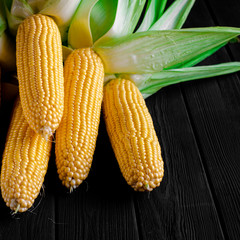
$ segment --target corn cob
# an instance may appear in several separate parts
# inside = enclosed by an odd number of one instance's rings
[[[128,184],[137,191],[150,191],[154,188],[160,185],[164,173],[164,169],[160,146],[158,140],[151,117],[144,100],[138,89],[133,82],[123,79],[113,79],[104,87],[103,108],[105,121],[108,134],[117,160],[121,171]]]
[[[31,128],[36,132],[42,135],[46,139],[53,134],[59,125],[63,114],[64,94],[63,64],[62,59],[62,48],[60,32],[54,21],[49,17],[39,14],[35,14],[25,19],[20,25],[17,32],[16,43],[16,50],[17,72],[19,80],[19,85],[20,97],[25,117]]]
[[[64,104],[65,104],[63,117],[59,127],[56,132],[56,145],[55,149],[56,155],[56,161],[59,177],[63,184],[72,191],[72,189],[77,187],[88,175],[91,165],[95,147],[98,131],[103,93],[104,69],[102,61],[96,53],[90,48],[76,49],[69,55],[64,64],[65,96]]]
[[[30,208],[40,191],[47,169],[51,148],[51,141],[47,141],[38,134],[33,131],[29,126],[24,116],[19,98],[17,98],[8,132],[2,161],[1,176],[1,188],[2,196],[7,205],[11,210],[23,212]]]

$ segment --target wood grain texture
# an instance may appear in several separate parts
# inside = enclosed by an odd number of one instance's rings
[[[239,73],[214,78],[210,80],[203,80],[182,85],[185,100],[194,132],[208,180],[219,217],[226,239],[237,239],[240,235],[239,218],[240,210],[239,206],[240,200],[240,190],[238,182],[240,181],[239,170],[240,172],[240,142],[239,138],[240,134],[240,111],[240,88]],[[238,14],[240,13],[235,11],[237,1],[231,1],[224,12],[222,1],[206,1],[206,8],[210,9],[210,13],[213,20],[211,24],[225,26],[230,25],[240,27],[240,19],[236,25]],[[227,46],[219,51],[210,58],[206,59],[201,65],[206,64],[213,64],[221,62],[228,62],[234,60],[239,60],[238,56],[240,51],[239,45],[234,44]],[[232,21],[228,19],[234,19],[235,25]],[[205,14],[202,18],[208,18]],[[194,17],[199,13],[195,12]],[[190,23],[192,26],[192,22],[189,18]],[[234,54],[237,48],[238,52]],[[231,18],[229,17],[231,12]]]
[[[141,230],[142,239],[215,239],[224,239],[217,212],[210,191],[196,143],[188,117],[182,96],[179,87],[173,86],[162,90],[147,101],[150,110],[153,116],[154,120],[163,148],[163,154],[165,161],[165,175],[161,187],[149,194],[149,198],[145,195],[137,194],[135,198]]]
[[[198,109],[198,111],[191,111],[191,120],[195,130],[197,141],[199,145],[201,154],[204,160],[204,164],[211,187],[214,198],[223,227],[226,231],[231,239],[240,234],[240,229],[238,225],[239,207],[240,197],[239,199],[240,190],[238,182],[239,182],[239,172],[240,168],[239,157],[240,152],[239,149],[239,136],[240,132],[232,123],[228,113],[230,108],[225,110],[223,114],[222,110],[226,107],[225,102],[221,101],[222,97],[217,100],[216,96],[221,94],[221,90],[217,88],[216,83],[212,83],[208,88],[196,90],[192,91],[192,87],[186,88],[185,92],[187,100],[191,99],[188,104],[188,109]]]

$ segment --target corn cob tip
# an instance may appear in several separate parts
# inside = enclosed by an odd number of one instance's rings
[[[83,181],[84,180],[79,179],[75,180],[74,178],[70,177],[66,177],[63,181],[62,179],[62,184],[68,188],[71,194],[73,191],[73,190],[77,188]]]
[[[11,199],[10,205],[10,209],[14,211],[13,214],[17,214],[19,212],[24,212],[29,208],[23,207],[21,205],[17,200],[18,199]]]
[[[40,129],[40,133],[45,140],[47,141],[49,138],[50,137],[53,135],[53,131],[49,126],[45,126]]]
[[[128,184],[132,186],[132,188],[136,191],[145,192],[143,191],[149,192],[153,190],[154,189],[159,186],[162,180],[163,176],[163,169],[162,171],[161,169],[162,173],[157,174],[160,176],[157,178],[151,178],[147,180],[148,179],[142,180],[140,180],[141,178],[141,176],[139,180],[134,181],[133,182],[129,181]],[[149,178],[149,176],[145,176],[148,178]],[[157,173],[153,174],[156,175],[156,174]]]
[[[146,184],[144,187],[145,190],[147,191],[151,191],[153,189],[149,187],[149,184]]]
[[[16,209],[13,214],[19,213],[18,212],[20,208],[20,204],[18,204]]]

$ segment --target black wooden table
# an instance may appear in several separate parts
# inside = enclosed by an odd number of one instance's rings
[[[15,239],[45,239],[120,240],[201,239],[240,239],[240,91],[240,73],[199,80],[164,88],[146,100],[151,113],[161,146],[165,165],[165,175],[160,187],[149,193],[142,193],[134,192],[125,182],[120,172],[107,135],[103,119],[101,121],[95,154],[92,167],[88,179],[76,190],[70,194],[62,185],[58,178],[54,160],[54,149],[47,174],[44,182],[44,188],[30,211],[12,216],[10,210],[0,197],[0,240]],[[240,0],[221,1],[217,0],[197,0],[184,27],[227,26],[240,27]],[[200,64],[212,64],[231,61],[240,61],[240,44],[232,44],[225,47]],[[7,119],[10,106],[3,106],[4,112],[0,115]],[[1,128],[6,131],[9,122],[5,120]],[[3,143],[4,133],[0,139]]]

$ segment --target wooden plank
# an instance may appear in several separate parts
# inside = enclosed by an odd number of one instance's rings
[[[162,146],[164,160],[165,162],[165,175],[161,186],[149,194],[135,193],[136,210],[141,231],[141,239],[225,239],[221,227],[205,174],[197,147],[182,97],[178,86],[173,86],[162,90],[147,100],[148,105],[154,121],[156,130]]]
[[[217,77],[210,80],[203,80],[181,85],[184,95],[192,126],[193,126],[200,152],[212,192],[222,227],[226,238],[233,239],[240,235],[239,220],[239,216],[240,210],[239,205],[240,199],[239,178],[240,164],[239,160],[240,150],[240,143],[239,139],[240,133],[239,113],[240,107],[240,82],[237,74],[232,74],[227,76]],[[210,14],[214,14],[212,25],[230,25],[231,21],[225,22],[219,11],[215,11],[219,3],[222,7],[218,10],[223,9],[223,3],[218,1],[208,1],[207,8],[210,3],[214,12],[210,10]],[[211,64],[231,61],[227,51],[228,46],[207,59],[202,64]],[[197,11],[193,13],[195,18],[197,17],[204,21],[207,21],[209,12],[205,11],[205,15],[200,15]],[[228,18],[237,19],[236,12],[230,11],[232,16]],[[225,9],[232,5],[230,3],[236,1],[229,1]],[[240,46],[234,45],[234,48],[238,48],[238,52],[240,52]],[[219,22],[216,21],[218,13]],[[193,23],[189,18],[189,24]]]
[[[240,152],[239,149],[240,144],[239,137],[239,123],[237,123],[237,118],[231,116],[238,114],[230,109],[233,107],[228,107],[227,102],[222,99],[221,94],[221,86],[216,90],[216,83],[211,82],[205,89],[199,87],[198,91],[194,91],[192,86],[186,87],[185,90],[186,97],[191,114],[192,123],[196,132],[198,143],[201,149],[201,154],[204,160],[204,166],[206,166],[209,178],[211,182],[211,187],[223,227],[226,231],[231,239],[240,234],[240,229],[238,226],[238,217],[240,212],[239,205],[240,200],[239,175],[240,168],[239,157]],[[199,109],[194,111],[193,109]]]
[[[65,188],[61,186],[59,180],[58,189],[56,193],[56,235],[58,239],[97,239],[102,240],[119,239],[139,239],[136,219],[133,202],[131,189],[127,185],[121,175],[108,138],[103,120],[101,119],[100,127],[96,150],[94,156],[93,162],[89,176],[73,193],[69,194],[67,193]]]

